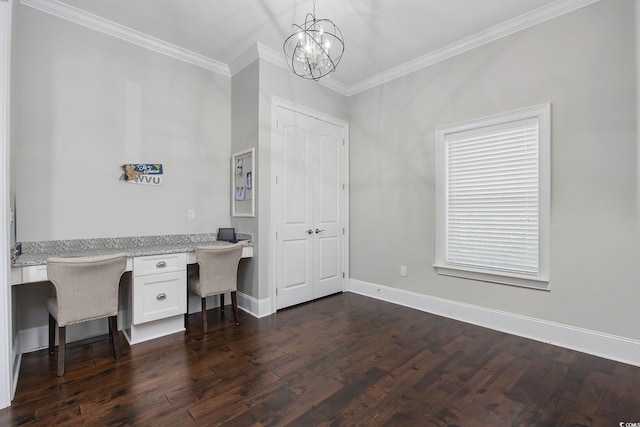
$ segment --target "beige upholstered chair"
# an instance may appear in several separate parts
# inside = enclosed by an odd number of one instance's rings
[[[242,255],[243,246],[242,242],[237,244],[196,247],[196,259],[198,266],[198,271],[188,275],[188,287],[190,291],[201,297],[202,317],[202,324],[203,334],[207,332],[206,297],[216,295],[221,295],[227,292],[231,292],[232,302],[235,321],[238,325],[236,289],[237,291],[237,275],[238,265]],[[185,315],[185,322],[187,321],[188,309]]]
[[[112,338],[114,355],[116,359],[120,358],[120,347],[117,327],[118,293],[120,279],[126,268],[127,254],[118,254],[98,257],[47,258],[47,272],[48,278],[55,286],[56,296],[48,299],[49,321],[49,352],[54,353],[55,333],[55,326],[57,322],[59,334],[58,369],[58,376],[64,375],[66,346],[66,326],[91,320],[108,317],[110,334]]]

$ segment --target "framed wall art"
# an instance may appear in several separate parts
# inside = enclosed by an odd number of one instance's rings
[[[233,217],[255,217],[255,154],[255,148],[233,154],[231,161],[231,191],[232,199],[231,201]]]

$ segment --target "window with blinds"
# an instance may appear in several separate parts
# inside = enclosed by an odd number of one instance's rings
[[[439,273],[505,283],[546,288],[548,284],[548,212],[548,163],[549,105],[438,129],[438,226],[439,240],[436,264]]]

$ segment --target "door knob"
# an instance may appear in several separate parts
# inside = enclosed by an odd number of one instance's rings
[[[312,229],[308,229],[306,232],[310,235],[313,234],[314,231]]]
[[[316,227],[315,232],[316,234],[322,232],[326,230],[322,229],[317,229]]]

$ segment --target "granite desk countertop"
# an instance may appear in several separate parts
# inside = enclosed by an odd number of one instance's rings
[[[196,234],[129,237],[86,239],[62,240],[21,242],[21,255],[16,255],[15,250],[11,250],[12,267],[22,267],[46,264],[46,259],[50,257],[83,257],[107,255],[119,253],[125,253],[131,257],[188,252],[195,251],[196,246],[219,245],[226,245],[231,243],[224,241],[217,241],[215,232]],[[246,246],[252,246],[252,235],[237,233],[238,241],[244,241]]]

